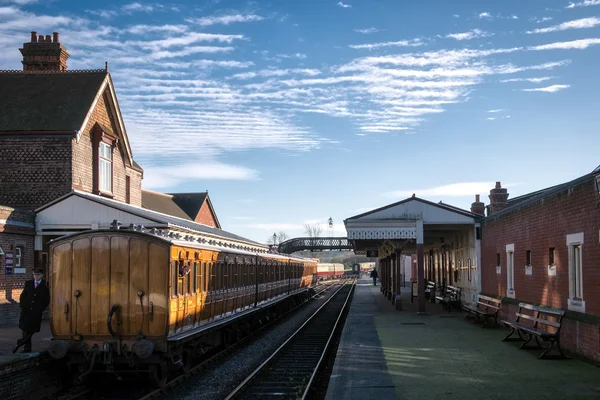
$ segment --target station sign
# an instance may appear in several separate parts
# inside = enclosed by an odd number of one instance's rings
[[[366,250],[366,257],[372,258],[373,257],[378,257],[378,250],[376,249],[372,250]]]

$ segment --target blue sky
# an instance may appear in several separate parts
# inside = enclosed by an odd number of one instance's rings
[[[323,233],[328,235],[327,218],[333,217],[336,235],[345,235],[343,219],[412,195],[469,209],[477,192],[487,204],[489,191],[499,180],[513,197],[572,179],[591,171],[600,163],[598,155],[600,28],[600,0],[490,1],[407,0],[403,1],[299,1],[113,2],[0,0],[0,69],[21,69],[19,48],[33,30],[45,35],[57,30],[70,56],[69,69],[103,68],[108,60],[135,158],[145,170],[144,188],[163,192],[208,191],[224,229],[264,243],[277,230],[292,236],[303,235],[303,224],[323,223]]]

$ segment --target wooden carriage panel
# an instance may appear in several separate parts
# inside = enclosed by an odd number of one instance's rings
[[[54,337],[62,337],[69,336],[71,332],[71,318],[74,313],[71,298],[72,293],[71,286],[71,266],[72,258],[71,243],[67,242],[53,248],[50,267],[51,277],[51,288],[52,288],[50,308],[51,312],[51,330]]]
[[[168,297],[170,264],[169,259],[168,247],[153,243],[149,243],[148,284],[148,308],[149,318],[148,331],[149,335],[157,336],[166,334],[167,326],[167,301]]]
[[[132,317],[130,329],[132,333],[147,333],[149,329],[149,319],[145,315],[149,307],[149,300],[148,296],[149,290],[149,274],[148,276],[149,258],[148,249],[149,243],[145,240],[131,238],[129,244],[130,285],[129,286],[129,313]],[[140,297],[138,295],[139,290],[143,294],[141,301],[144,304],[140,304]]]
[[[91,259],[90,238],[83,238],[72,241],[73,260],[71,281],[72,279],[71,300],[71,304],[73,304],[73,317],[71,320],[71,331],[75,334],[86,335],[91,333],[91,315],[92,311],[91,307],[92,303],[91,300],[92,296],[91,287]],[[79,294],[78,298],[75,294]]]
[[[112,327],[113,331],[122,335],[132,334],[130,317],[131,317],[130,311],[128,306],[129,300],[129,237],[121,236],[112,236],[111,241],[110,285],[110,306],[116,305],[120,305],[120,311],[114,314],[112,321]],[[118,322],[119,320],[123,322],[119,326]]]
[[[110,308],[110,238],[106,236],[96,236],[91,238],[91,320],[91,329],[93,334],[101,335],[105,335],[109,334],[106,321]]]

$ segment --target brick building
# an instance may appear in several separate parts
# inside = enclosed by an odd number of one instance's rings
[[[48,241],[63,235],[85,229],[108,228],[114,218],[126,223],[144,224],[169,231],[176,226],[184,233],[202,234],[207,241],[219,240],[232,246],[241,246],[241,242],[250,243],[245,239],[223,232],[207,193],[191,193],[168,195],[147,191],[146,202],[151,211],[144,211],[141,184],[144,171],[134,160],[111,76],[107,69],[71,71],[67,68],[68,54],[57,33],[44,36],[32,31],[30,41],[21,47],[23,70],[0,71],[0,184],[0,325],[16,324],[18,317],[18,299],[25,280],[30,279],[32,267],[48,268]]]
[[[33,254],[35,231],[35,215],[33,211],[21,210],[3,206],[0,207],[0,326],[17,321],[19,309],[18,304],[23,285],[23,277],[28,275],[24,275],[28,266],[33,264]]]
[[[513,319],[519,302],[524,302],[567,310],[564,327],[561,336],[561,346],[570,351],[600,362],[600,258],[600,168],[572,181],[512,199],[499,182],[491,191],[487,217],[483,220],[482,261],[482,292],[504,298],[504,318]]]
[[[188,193],[171,193],[171,194],[156,192],[148,190],[142,190],[142,206],[147,209],[192,221],[209,226],[221,229],[221,227],[209,196],[208,192]]]

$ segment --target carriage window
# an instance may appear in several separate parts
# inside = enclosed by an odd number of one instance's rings
[[[196,292],[200,290],[201,284],[201,269],[200,264],[199,262],[195,262],[194,265],[195,283],[194,288]]]
[[[187,265],[190,269],[190,271],[186,276],[186,283],[185,288],[186,286],[186,292],[188,295],[192,293],[193,293],[193,281],[195,277],[195,275],[192,269],[191,261],[190,263],[188,260]]]
[[[172,296],[177,296],[177,292],[178,272],[178,262],[173,260],[172,265],[172,275],[171,280]]]

